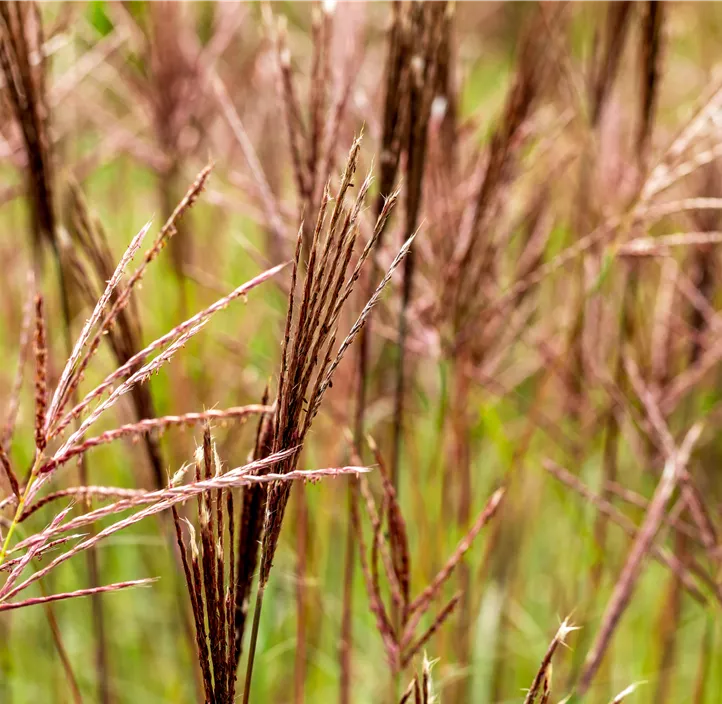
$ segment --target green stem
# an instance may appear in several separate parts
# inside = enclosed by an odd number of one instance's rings
[[[10,525],[1,550],[0,551],[0,565],[3,564],[8,553],[11,539],[19,523],[31,488],[38,474],[39,467],[41,466],[42,453],[37,453],[35,461],[29,478],[22,495],[19,500],[15,514]]]
[[[253,668],[261,613],[265,586],[259,584],[256,600],[248,657],[243,698],[243,704],[249,704],[250,700],[250,692]]]

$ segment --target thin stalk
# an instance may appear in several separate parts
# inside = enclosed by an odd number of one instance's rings
[[[399,495],[399,466],[404,420],[404,398],[407,379],[406,361],[407,357],[408,307],[411,299],[414,270],[414,253],[410,252],[404,264],[401,307],[398,326],[398,352],[396,368],[396,381],[394,401],[394,412],[391,461],[390,465],[392,485],[397,495]]]
[[[259,584],[254,612],[247,664],[242,704],[249,704],[250,700],[250,693],[253,669],[261,614],[262,608],[265,585]]]
[[[61,637],[60,632],[52,607],[49,603],[44,603],[44,608],[53,639],[54,644],[60,658],[63,669],[66,676],[73,700],[77,704],[82,704],[82,696],[68,656]],[[39,583],[43,597],[47,597],[48,595],[42,580]]]
[[[340,704],[350,704],[352,651],[353,599],[353,587],[355,567],[355,543],[352,517],[358,489],[358,479],[350,478],[347,491],[348,509],[347,534],[346,532],[343,584],[343,600],[341,634],[339,649],[340,673],[340,685],[339,700]]]
[[[306,668],[306,571],[308,514],[306,502],[305,489],[303,483],[299,483],[295,486],[297,502],[297,541],[296,546],[297,550],[296,601],[297,622],[296,633],[296,645],[294,669],[294,701],[298,704],[304,704],[304,687]]]
[[[622,352],[626,344],[631,341],[633,330],[632,325],[634,304],[637,286],[637,269],[633,266],[630,270],[624,288],[622,305],[618,325],[618,356],[616,362],[614,377],[614,385],[624,397],[627,383]],[[608,504],[613,498],[613,494],[607,487],[616,480],[618,469],[619,448],[621,437],[618,415],[618,406],[614,399],[610,399],[605,425],[602,467],[603,479],[600,497]],[[595,604],[601,585],[605,560],[609,519],[608,514],[599,507],[593,528],[596,554],[590,570],[590,589],[586,608],[589,615],[595,611]],[[591,632],[583,631],[576,652],[584,653],[590,642]],[[581,657],[576,659],[569,677],[576,677],[583,662]]]
[[[464,358],[455,356],[452,362],[453,385],[454,389],[451,395],[451,415],[453,449],[452,453],[453,471],[458,478],[456,522],[459,527],[465,530],[471,516],[472,487],[471,476],[471,452],[470,431],[467,412],[469,405],[468,385],[464,373]],[[461,596],[459,607],[456,652],[459,664],[463,668],[468,668],[471,656],[471,631],[468,625],[472,622],[470,593],[471,579],[469,565],[462,559],[457,569],[458,586]],[[457,701],[462,701],[468,699],[470,678],[462,678],[456,683]]]
[[[662,652],[658,671],[660,674],[657,682],[654,701],[659,704],[663,704],[667,701],[672,689],[671,685],[675,667],[677,633],[682,613],[682,587],[680,579],[676,575],[672,575],[666,597],[659,620],[660,630],[659,636],[662,646]],[[675,556],[683,562],[686,550],[687,539],[678,533],[675,540]]]
[[[82,696],[61,636],[57,621],[54,614],[52,605],[44,601],[43,606],[51,633],[54,646],[57,652],[75,704],[82,704]],[[42,597],[48,597],[48,592],[46,588],[44,579],[37,580]],[[22,533],[22,528],[18,527],[18,531]]]
[[[110,683],[108,665],[108,652],[106,635],[104,609],[103,605],[102,594],[96,593],[91,595],[91,606],[93,626],[96,643],[95,662],[97,674],[98,700],[102,704],[109,704],[111,697]],[[97,550],[93,547],[87,551],[86,560],[90,588],[97,588],[101,585]],[[88,479],[86,457],[81,455],[80,462],[81,484],[87,487]],[[85,504],[88,511],[92,510],[91,495],[87,495]],[[96,531],[95,526],[91,526],[88,531],[92,536]]]
[[[709,676],[713,643],[713,631],[710,620],[705,626],[705,630],[700,647],[700,653],[693,699],[694,704],[702,704],[705,700],[705,694],[709,680]]]

